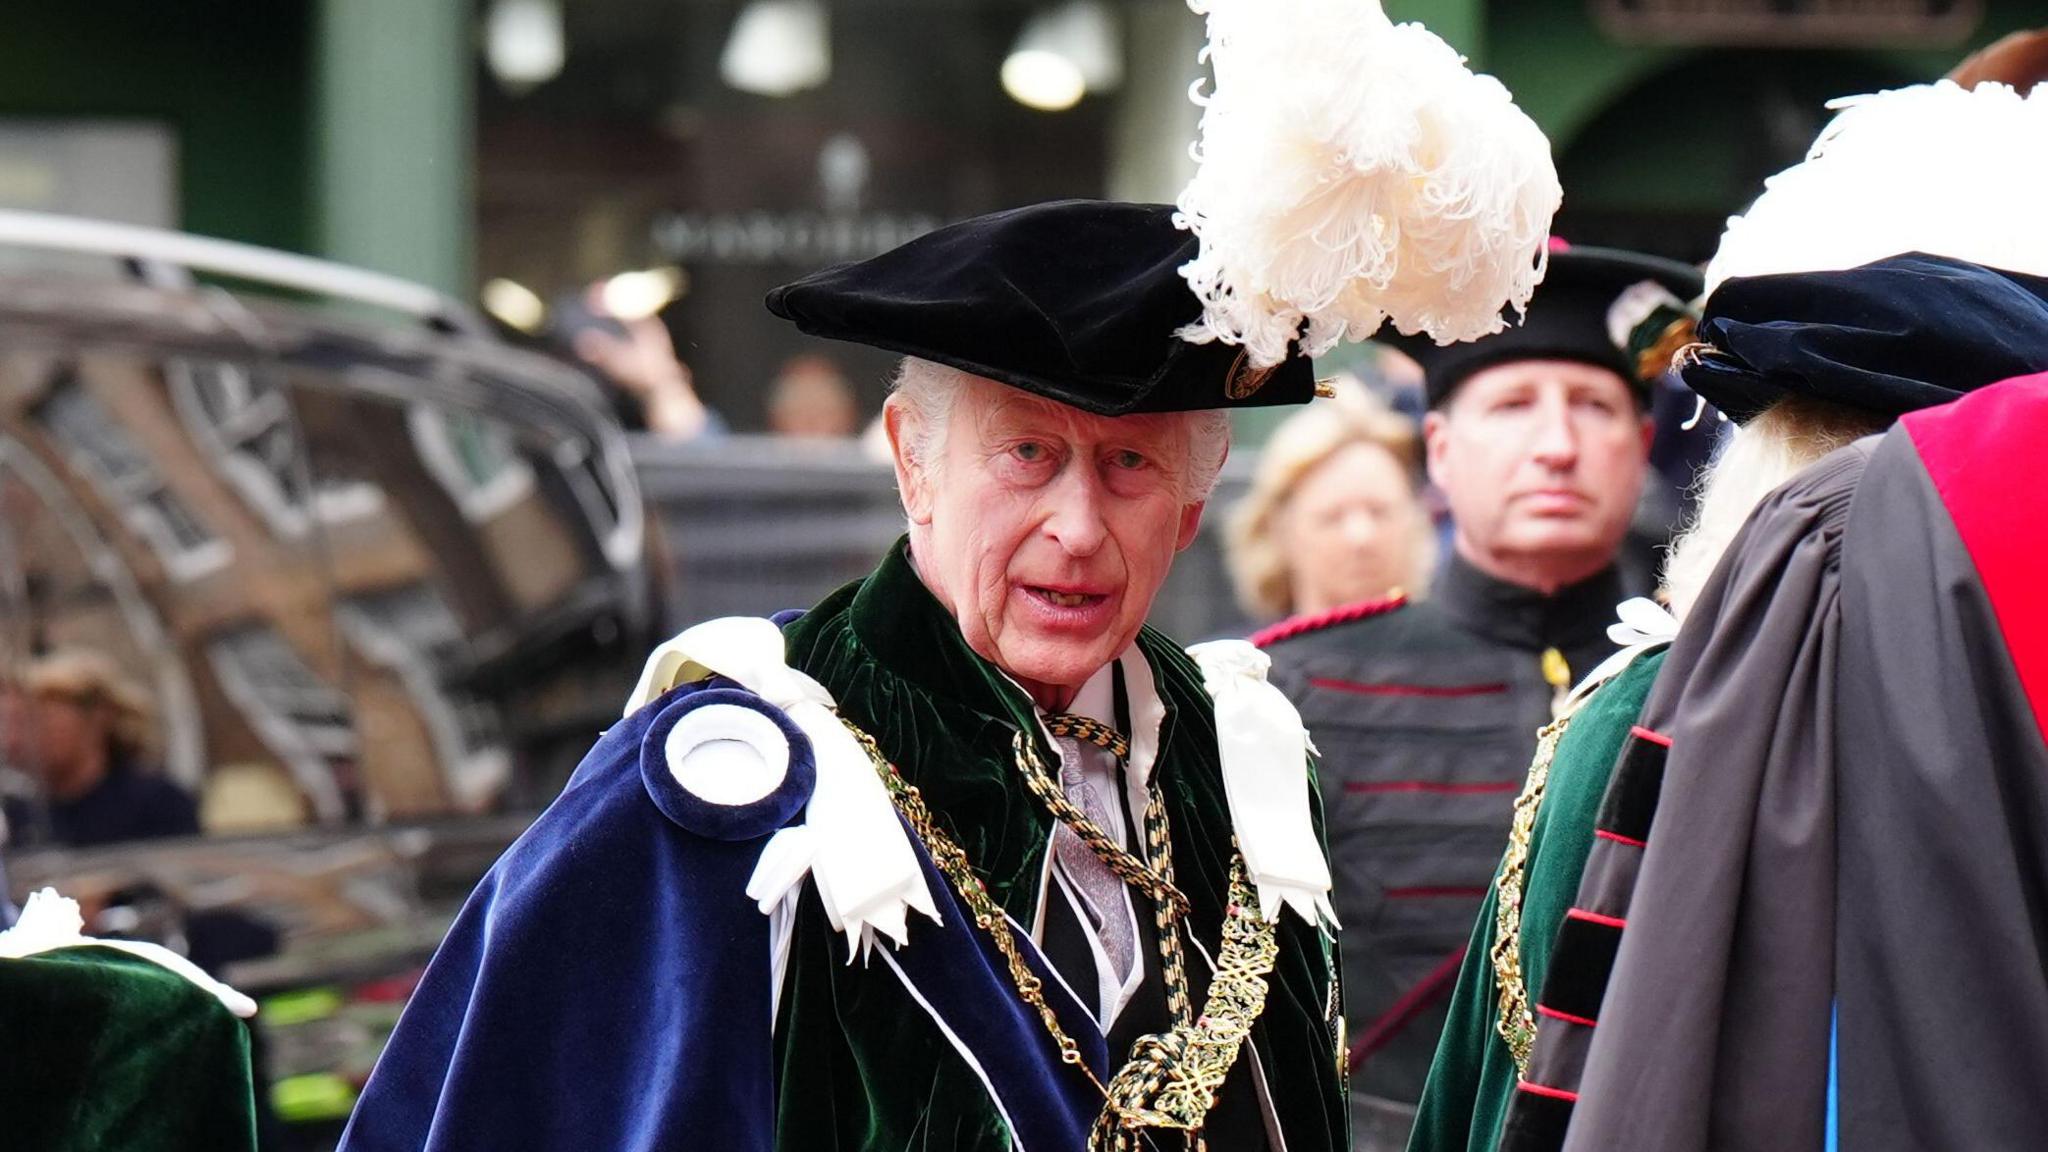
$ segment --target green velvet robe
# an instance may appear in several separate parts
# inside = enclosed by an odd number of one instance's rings
[[[210,993],[169,969],[113,949],[88,945],[57,949],[23,958],[0,960],[0,1148],[60,1152],[252,1152],[256,1143],[248,1028]]]
[[[1556,747],[1544,795],[1533,826],[1525,870],[1520,956],[1529,1002],[1533,1008],[1547,972],[1556,933],[1573,901],[1593,842],[1598,813],[1612,769],[1663,662],[1665,649],[1641,655],[1594,693],[1571,718]],[[1496,937],[1497,878],[1475,924],[1408,1145],[1410,1152],[1494,1152],[1518,1076],[1512,1054],[1498,1032],[1498,988],[1491,956]]]
[[[919,580],[901,541],[870,577],[837,592],[785,629],[789,662],[829,688],[844,716],[870,734],[971,860],[996,901],[1022,924],[1034,923],[1053,819],[1017,775],[1011,758],[1014,731],[1036,731],[1031,703],[1012,682],[966,647],[953,620]],[[847,965],[845,937],[830,930],[814,892],[806,891],[795,928],[778,1024],[777,1145],[779,1152],[924,1149],[996,1152],[1010,1147],[1004,1124],[978,1079],[893,976],[880,965]],[[1327,938],[1290,912],[1280,920],[1280,947],[1263,1016],[1251,1034],[1290,1152],[1342,1152],[1348,1145],[1346,1108],[1333,1031],[1335,952]],[[1190,899],[1193,938],[1213,955],[1217,949],[1232,855],[1230,823],[1218,762],[1212,709],[1198,672],[1177,645],[1147,628],[1138,638],[1165,707],[1157,768],[1169,811],[1176,881]],[[1207,964],[1188,951],[1191,991],[1199,1005],[1208,983]]]

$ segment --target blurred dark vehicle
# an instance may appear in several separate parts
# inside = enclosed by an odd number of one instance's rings
[[[0,212],[0,683],[14,686],[44,653],[85,650],[111,657],[148,699],[147,766],[196,800],[203,835],[81,849],[59,842],[32,730],[11,733],[0,779],[9,819],[3,855],[14,899],[47,883],[82,901],[93,932],[165,941],[256,997],[279,1146],[316,1147],[336,1130],[417,972],[477,877],[557,790],[627,695],[654,634],[663,594],[626,440],[589,379],[556,361],[504,346],[470,310],[425,288],[354,269],[195,237],[59,218]]]

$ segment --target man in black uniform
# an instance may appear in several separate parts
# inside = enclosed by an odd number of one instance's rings
[[[1556,252],[1523,324],[1479,341],[1439,348],[1424,341],[1401,341],[1425,370],[1430,409],[1424,424],[1429,476],[1447,498],[1454,522],[1452,546],[1426,601],[1399,596],[1282,623],[1253,638],[1274,657],[1273,681],[1295,701],[1318,746],[1337,909],[1344,926],[1343,979],[1351,1056],[1354,1139],[1359,1152],[1403,1149],[1472,924],[1501,850],[1536,735],[1571,685],[1614,650],[1604,633],[1618,602],[1648,589],[1629,587],[1614,563],[1643,483],[1651,434],[1645,385],[1625,347],[1628,333],[1653,308],[1695,295],[1700,279],[1691,268],[1634,254],[1581,248]]]

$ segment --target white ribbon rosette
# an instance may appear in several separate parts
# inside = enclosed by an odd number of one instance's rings
[[[872,950],[877,932],[901,946],[907,941],[909,911],[940,920],[915,852],[870,757],[834,712],[834,699],[820,683],[786,664],[782,632],[771,620],[731,616],[698,624],[655,648],[625,709],[628,715],[676,685],[715,674],[729,678],[786,713],[812,743],[817,781],[806,811],[806,823],[778,831],[764,850],[746,890],[767,915],[790,914],[806,874],[813,876],[831,927],[847,934],[851,960]]]
[[[1214,706],[1221,765],[1233,828],[1265,920],[1275,923],[1283,906],[1291,907],[1312,925],[1336,929],[1339,923],[1329,900],[1331,876],[1311,819],[1306,755],[1313,747],[1297,710],[1265,677],[1271,663],[1267,654],[1243,640],[1218,640],[1185,649],[1197,663]]]

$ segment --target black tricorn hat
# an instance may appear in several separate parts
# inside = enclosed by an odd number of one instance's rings
[[[1630,291],[1645,281],[1660,287],[1679,303],[1689,302],[1702,291],[1702,273],[1687,264],[1621,250],[1575,246],[1552,251],[1546,276],[1535,290],[1523,322],[1476,340],[1440,346],[1425,336],[1404,336],[1388,328],[1375,337],[1409,355],[1423,367],[1429,407],[1439,408],[1467,378],[1487,368],[1512,361],[1550,359],[1588,363],[1613,370],[1644,396],[1650,379],[1638,371],[1638,357],[1628,338],[1637,323],[1652,312],[1647,300],[1640,315],[1617,316],[1641,296]]]
[[[1202,315],[1201,303],[1178,270],[1197,254],[1197,237],[1174,226],[1172,206],[1069,200],[1035,204],[942,227],[870,259],[826,269],[768,293],[767,308],[814,336],[859,343],[950,366],[1090,412],[1109,415],[1304,403],[1314,392],[1313,364],[1294,352],[1271,370],[1250,367],[1241,348],[1220,343],[1192,344],[1174,334]]]

